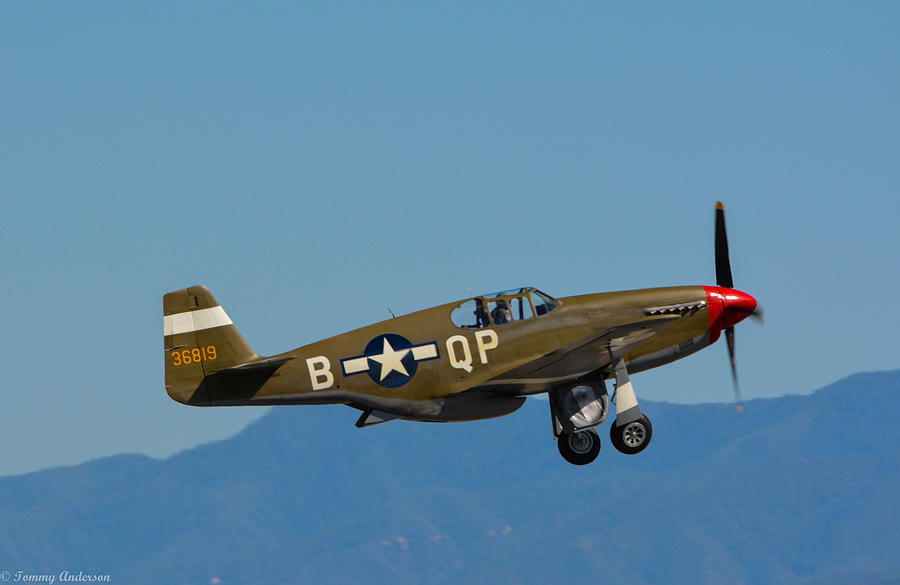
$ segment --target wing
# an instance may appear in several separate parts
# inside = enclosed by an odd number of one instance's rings
[[[655,318],[615,326],[571,343],[526,364],[497,376],[481,384],[479,388],[496,392],[523,394],[531,394],[545,391],[554,386],[567,380],[578,378],[607,366],[616,361],[633,348],[643,343],[679,319],[679,315],[661,315]]]

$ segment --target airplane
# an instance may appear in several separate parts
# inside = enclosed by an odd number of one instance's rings
[[[597,430],[615,406],[610,432],[611,443],[621,454],[638,454],[650,444],[653,425],[640,408],[629,375],[676,361],[715,343],[724,331],[730,361],[736,405],[742,410],[735,361],[735,325],[750,315],[762,321],[762,311],[754,297],[733,288],[723,205],[717,201],[715,213],[716,286],[680,286],[571,296],[557,299],[531,286],[463,299],[390,319],[272,356],[259,356],[250,348],[226,312],[205,286],[196,285],[163,295],[164,322],[165,384],[170,398],[191,406],[343,404],[361,411],[356,427],[366,427],[394,420],[449,422],[480,420],[507,415],[519,409],[529,395],[548,394],[554,440],[563,459],[578,466],[593,462],[601,448]],[[614,381],[614,397],[608,395],[606,380]]]

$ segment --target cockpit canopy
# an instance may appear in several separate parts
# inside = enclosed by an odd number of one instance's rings
[[[504,325],[511,322],[529,319],[547,314],[559,305],[559,301],[533,287],[524,287],[479,296],[463,302],[451,313],[451,319],[456,326],[463,328],[482,328],[494,325]]]

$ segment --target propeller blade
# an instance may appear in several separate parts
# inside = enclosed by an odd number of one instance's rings
[[[729,256],[727,236],[725,224],[724,207],[720,200],[716,204],[715,235],[715,255],[717,284],[722,287],[733,288],[733,280]]]
[[[764,324],[764,312],[761,306],[757,305],[756,309],[750,315],[750,317],[757,321],[761,324]]]
[[[735,341],[735,333],[733,325],[724,330],[730,360],[733,385],[735,397],[736,408],[739,412],[743,412],[743,407],[736,368]]]

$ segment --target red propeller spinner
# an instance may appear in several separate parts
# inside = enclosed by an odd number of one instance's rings
[[[722,330],[732,327],[746,318],[751,316],[761,319],[762,313],[757,301],[754,297],[740,290],[724,287],[705,286],[704,289],[706,293],[708,306],[710,315],[711,343],[718,339]]]

